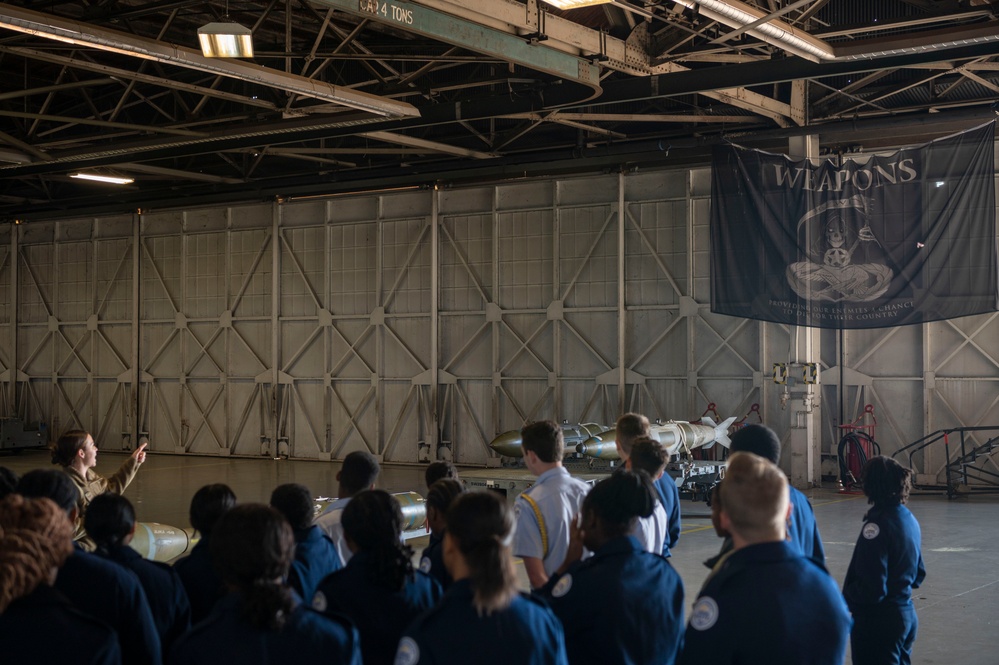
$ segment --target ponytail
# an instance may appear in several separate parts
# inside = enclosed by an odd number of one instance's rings
[[[252,582],[250,586],[242,589],[243,597],[242,614],[250,624],[257,628],[275,631],[281,630],[287,620],[288,616],[295,606],[294,598],[291,590],[281,581],[257,579]]]
[[[295,607],[294,595],[282,582],[287,576],[294,552],[294,540],[292,530],[282,515],[272,508],[259,504],[243,504],[233,508],[223,515],[213,530],[210,549],[214,566],[228,587],[242,594],[242,614],[254,627],[269,630],[280,630]]]
[[[401,591],[407,580],[413,579],[414,571],[412,564],[413,549],[401,541],[402,512],[398,502],[384,490],[366,490],[355,495],[344,509],[341,519],[344,534],[369,558],[368,579],[374,584],[392,591]]]
[[[473,603],[480,615],[487,615],[508,608],[516,594],[516,580],[511,551],[513,528],[512,514],[503,499],[491,492],[468,492],[457,497],[448,509],[447,524],[447,537],[454,539],[469,569],[471,584],[474,592]]]
[[[51,448],[51,458],[52,464],[57,464],[63,467],[69,467],[77,455],[78,451],[85,447],[87,440],[90,435],[85,431],[81,430],[71,430],[64,433]]]

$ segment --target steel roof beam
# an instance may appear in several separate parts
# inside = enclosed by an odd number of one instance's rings
[[[350,15],[388,25],[405,31],[492,56],[587,86],[595,93],[600,89],[599,68],[588,59],[534,43],[509,31],[406,0],[315,0],[315,4],[334,8]]]
[[[184,47],[25,9],[6,4],[0,4],[0,27],[53,40],[165,63],[199,71],[216,74],[342,105],[386,117],[411,117],[418,114],[414,107],[406,103],[310,79],[249,63],[228,59],[206,58],[198,51]]]

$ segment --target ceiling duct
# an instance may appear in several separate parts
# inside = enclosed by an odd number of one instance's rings
[[[792,54],[817,62],[869,59],[953,48],[979,43],[999,41],[999,20],[927,34],[921,38],[906,37],[902,39],[881,39],[841,47],[831,45],[776,18],[765,20],[768,14],[739,0],[672,0],[677,4],[692,9],[698,8],[702,16],[737,29],[743,29],[751,25],[755,26],[745,32]]]

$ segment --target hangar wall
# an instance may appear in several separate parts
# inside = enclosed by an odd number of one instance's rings
[[[708,229],[710,170],[696,169],[518,181],[456,189],[419,189],[335,198],[6,225],[0,259],[0,364],[0,414],[47,422],[55,433],[75,426],[89,429],[106,449],[127,447],[147,435],[154,451],[216,455],[288,454],[298,458],[337,459],[364,447],[394,463],[449,457],[463,464],[485,464],[495,455],[485,446],[496,434],[538,417],[609,423],[625,408],[665,419],[695,419],[714,402],[721,417],[745,415],[757,403],[764,419],[783,434],[794,424],[794,397],[784,406],[770,376],[772,362],[794,360],[796,330],[709,313]],[[929,432],[945,427],[999,423],[999,325],[994,314],[884,331],[822,332],[821,339],[823,452],[834,452],[839,418],[837,385],[843,358],[846,421],[874,404],[882,450],[889,453]],[[943,457],[920,460],[929,474],[938,473]]]

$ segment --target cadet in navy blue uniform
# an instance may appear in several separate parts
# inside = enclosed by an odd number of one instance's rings
[[[786,521],[790,510],[786,478],[777,466],[757,455],[739,452],[730,455],[726,475],[720,486],[720,523],[732,537],[734,549],[707,580],[692,610],[680,660],[681,665],[741,663],[766,663],[770,665],[842,665],[852,620],[838,588],[826,570],[786,540]]]
[[[911,599],[911,589],[919,587],[926,575],[921,554],[921,533],[919,525],[912,513],[904,506],[911,488],[910,471],[888,457],[879,456],[871,459],[864,467],[862,478],[864,492],[873,506],[864,518],[865,523],[857,542],[842,590],[855,621],[851,636],[851,651],[854,665],[910,664],[912,647],[916,637],[918,621]]]
[[[162,661],[161,643],[145,593],[136,575],[120,566],[85,551],[75,542],[72,553],[60,569],[54,585],[56,590],[66,597],[78,610],[108,624],[117,632],[124,665],[159,665]],[[67,474],[61,471],[37,469],[24,475],[18,483],[18,493],[25,497],[50,499],[63,509],[73,524],[77,523],[79,491]]]
[[[310,490],[304,485],[292,483],[279,486],[271,493],[270,505],[281,513],[292,527],[296,543],[295,554],[288,577],[288,584],[307,602],[311,600],[320,581],[328,575],[342,567],[339,553],[333,541],[317,526],[313,522],[315,512],[313,499]]]
[[[313,608],[324,613],[341,614],[352,621],[360,632],[362,658],[365,665],[391,665],[403,631],[420,613],[433,607],[441,597],[442,592],[439,584],[425,573],[413,569],[411,548],[401,542],[402,514],[399,503],[385,491],[371,490],[356,494],[343,512],[342,524],[346,541],[353,554],[345,568],[330,575],[321,582],[313,600]]]
[[[106,492],[92,499],[84,520],[85,529],[97,547],[94,554],[120,565],[136,574],[143,587],[157,628],[164,654],[168,653],[172,643],[190,627],[190,604],[180,579],[172,567],[163,563],[145,560],[140,554],[128,546],[134,536],[136,521],[134,508],[126,497]]]
[[[213,561],[222,574],[230,593],[218,602],[209,617],[178,640],[173,647],[169,661],[173,665],[216,665],[221,662],[243,665],[290,663],[297,665],[361,665],[357,631],[344,619],[329,619],[303,604],[295,592],[284,584],[294,553],[294,540],[291,528],[277,510],[260,504],[245,504],[233,508],[222,517],[213,531],[211,549]]]
[[[191,625],[197,624],[208,616],[215,604],[224,594],[224,590],[221,578],[212,565],[210,550],[210,542],[213,529],[221,517],[236,504],[236,496],[226,484],[210,484],[199,489],[192,498],[189,511],[189,518],[192,526],[200,535],[200,539],[189,555],[175,562],[174,567],[183,584],[191,605]]]
[[[517,497],[514,508],[516,523],[513,545],[513,554],[522,559],[532,588],[541,588],[563,561],[568,547],[570,523],[577,514],[589,487],[583,482],[570,476],[562,464],[564,441],[561,427],[552,421],[539,421],[526,426],[521,431],[524,461],[527,469],[538,478],[534,485]]]
[[[29,663],[69,665],[121,665],[121,655],[117,637],[109,626],[73,608],[67,599],[52,588],[53,574],[72,552],[73,526],[64,510],[47,498],[30,499],[13,493],[0,501],[0,646],[4,663]]]
[[[445,562],[455,581],[438,606],[419,617],[405,632],[396,655],[395,665],[469,665],[567,665],[563,633],[560,623],[547,606],[517,593],[510,546],[514,524],[510,512],[502,498],[490,492],[467,492],[458,497],[449,509],[444,545]]]
[[[441,586],[446,592],[452,581],[443,561],[443,539],[446,528],[446,522],[448,509],[453,500],[465,490],[459,481],[447,477],[434,482],[430,487],[426,499],[425,506],[427,513],[427,522],[430,529],[429,545],[421,552],[420,570],[434,578]]]
[[[795,488],[789,486],[789,499],[791,511],[787,526],[787,538],[807,557],[824,566],[825,560],[824,550],[812,507],[805,495]],[[779,464],[781,449],[779,438],[773,430],[761,424],[750,424],[738,430],[731,438],[730,451],[735,452],[748,452],[760,456],[776,465]],[[731,540],[726,538],[718,555],[705,562],[708,567],[714,567],[732,548]]]
[[[667,538],[663,540],[662,555],[668,559],[671,555],[671,548],[675,547],[680,537],[681,521],[679,491],[672,477],[667,471],[657,478],[653,478],[654,486],[667,518]],[[619,418],[616,424],[615,442],[619,457],[627,464],[634,442],[641,438],[650,438],[651,427],[648,418],[643,415],[635,413],[626,413]]]
[[[631,533],[638,519],[649,516],[659,501],[646,472],[620,470],[594,487],[583,502],[580,527],[575,525],[567,559],[541,592],[563,624],[569,663],[573,665],[671,665],[675,660],[683,634],[683,586],[679,576],[662,555],[646,551]],[[594,555],[580,562],[584,546]]]

